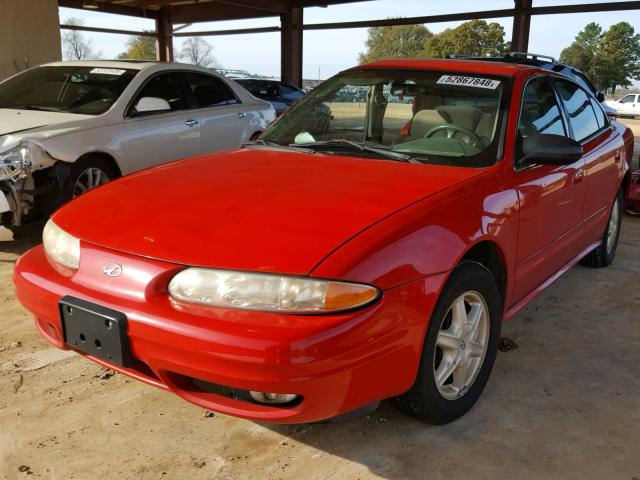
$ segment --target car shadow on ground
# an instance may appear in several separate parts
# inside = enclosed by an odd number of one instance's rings
[[[13,241],[4,241],[0,242],[0,263],[15,263],[18,256],[42,242],[42,232],[45,222],[43,219],[42,221],[34,222],[21,227],[15,232]]]
[[[441,478],[445,472],[440,470],[444,461],[455,475],[465,473],[465,455],[480,456],[477,444],[491,438],[496,428],[496,412],[500,407],[498,388],[501,374],[497,373],[474,409],[453,423],[441,426],[427,424],[406,416],[394,408],[389,401],[383,401],[375,412],[360,417],[330,422],[296,425],[260,425],[286,438],[281,445],[294,447],[298,443],[305,444],[317,452],[307,460],[299,458],[290,464],[287,478],[295,478],[293,468],[300,468],[300,478],[304,478],[304,468],[310,468],[315,476],[306,478],[332,478],[330,472],[318,472],[318,467],[307,464],[319,457],[337,456],[347,460],[354,467],[354,471],[335,473],[335,478],[361,478],[358,474],[363,468],[371,474],[387,479]],[[483,448],[496,451],[500,448],[494,444]],[[450,456],[455,451],[462,452],[460,456]]]

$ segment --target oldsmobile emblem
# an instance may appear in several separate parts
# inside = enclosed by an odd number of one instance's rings
[[[122,273],[122,267],[120,264],[113,262],[109,262],[103,266],[103,273],[108,276],[111,277],[117,277],[121,275]]]

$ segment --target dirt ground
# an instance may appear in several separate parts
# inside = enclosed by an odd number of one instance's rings
[[[609,479],[640,480],[640,217],[625,216],[617,260],[610,268],[595,270],[577,265],[521,313],[503,326],[503,335],[515,341],[516,348],[499,354],[492,377],[480,401],[470,413],[447,427],[428,426],[405,417],[384,402],[374,414],[338,424],[271,426],[207,412],[167,393],[111,373],[78,356],[53,349],[37,334],[31,318],[14,298],[11,276],[17,256],[38,241],[39,232],[13,244],[0,244],[0,479],[239,479],[364,479],[516,478]],[[628,121],[630,125],[640,133],[640,121]]]

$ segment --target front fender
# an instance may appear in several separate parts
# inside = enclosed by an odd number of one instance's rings
[[[405,208],[371,226],[337,248],[312,270],[311,276],[340,279],[371,284],[385,290],[416,279],[452,270],[472,247],[482,241],[492,241],[502,253],[508,279],[512,276],[516,255],[518,202],[517,193],[513,188],[497,186],[496,176],[498,172],[494,171],[448,189]],[[510,292],[511,282],[507,282],[507,299]]]

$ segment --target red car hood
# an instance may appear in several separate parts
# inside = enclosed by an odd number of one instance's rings
[[[297,274],[306,274],[336,247],[370,225],[412,203],[481,173],[479,169],[419,165],[389,161],[262,149],[240,149],[176,162],[134,174],[83,195],[58,211],[53,218],[58,226],[84,241],[123,252],[188,265]]]

